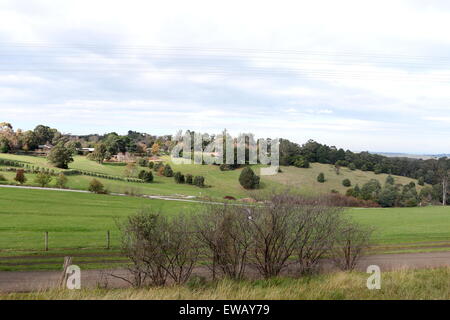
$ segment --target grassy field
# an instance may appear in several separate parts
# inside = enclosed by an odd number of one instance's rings
[[[143,198],[43,190],[33,190],[0,188],[0,236],[1,240],[0,249],[42,249],[43,243],[43,233],[48,230],[50,234],[50,246],[54,248],[68,248],[103,247],[105,243],[105,234],[107,230],[111,230],[113,234],[113,246],[117,245],[115,218],[123,218],[141,208],[147,206],[155,207],[167,214],[182,211],[190,211],[195,212],[199,205],[194,203],[147,199]],[[358,222],[375,228],[374,238],[378,244],[387,244],[406,243],[426,241],[450,241],[450,210],[446,207],[432,207],[373,209],[348,209],[347,214],[351,215]]]
[[[429,207],[399,208],[377,208],[367,209],[355,208],[349,210],[349,214],[357,221],[365,225],[374,227],[375,230],[373,238],[376,243],[383,244],[390,244],[414,242],[427,241],[450,241],[450,207],[431,206]]]
[[[174,171],[180,171],[184,174],[203,175],[209,188],[200,188],[183,184],[176,184],[173,178],[160,177],[154,173],[154,182],[149,184],[135,183],[103,179],[99,179],[110,192],[161,195],[187,195],[201,197],[207,196],[218,200],[226,196],[232,196],[238,198],[248,197],[249,193],[241,187],[238,181],[241,169],[226,172],[220,171],[218,166],[208,165],[174,165],[166,155],[163,160],[171,164]],[[349,178],[353,185],[362,185],[371,179],[378,179],[382,184],[388,176],[384,174],[376,175],[372,172],[366,172],[358,170],[353,171],[342,167],[338,176],[335,171],[334,166],[330,165],[314,163],[309,169],[290,167],[281,167],[282,172],[273,176],[261,176],[261,185],[262,189],[276,189],[287,186],[296,189],[305,194],[316,194],[327,193],[334,189],[344,194],[348,188],[342,185],[342,180]],[[124,176],[125,167],[117,164],[99,164],[89,160],[82,156],[74,156],[74,162],[69,165],[70,169],[83,170],[117,176]],[[41,157],[1,154],[0,158],[21,161],[30,165],[55,169],[49,165],[46,159]],[[85,176],[69,176],[68,188],[86,190],[93,177]],[[397,183],[405,184],[416,180],[403,177],[394,176]],[[317,183],[317,177],[320,172],[325,173],[326,183]],[[13,183],[14,173],[2,173],[8,179],[9,183]],[[29,173],[27,185],[34,185],[34,176]],[[253,166],[258,175],[260,166]],[[145,168],[138,168],[137,172]]]
[[[0,299],[74,299],[143,300],[147,299],[158,300],[166,299],[177,300],[191,300],[200,299],[213,300],[217,299],[258,300],[270,299],[275,300],[311,299],[352,300],[376,300],[399,299],[405,300],[412,299],[450,299],[450,267],[424,270],[403,270],[391,272],[382,272],[381,290],[367,290],[366,283],[368,275],[364,273],[336,273],[295,279],[289,278],[278,278],[266,280],[246,281],[239,282],[226,280],[215,283],[207,283],[203,285],[188,284],[184,286],[177,286],[162,288],[128,289],[112,289],[54,290],[38,292],[6,294],[0,295]]]
[[[43,235],[45,231],[49,231],[49,242],[51,248],[101,248],[105,247],[106,230],[112,230],[112,247],[119,245],[115,219],[124,218],[141,208],[151,206],[167,214],[181,211],[192,210],[194,206],[190,203],[148,199],[133,197],[125,197],[43,190],[29,190],[0,188],[0,249],[34,249],[38,250],[43,248]]]

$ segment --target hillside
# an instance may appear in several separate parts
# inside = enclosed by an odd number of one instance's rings
[[[173,178],[162,177],[154,174],[154,182],[145,184],[98,178],[110,192],[135,194],[172,195],[176,194],[203,197],[223,198],[225,195],[240,198],[248,196],[248,192],[240,186],[238,179],[241,169],[230,171],[220,171],[219,166],[209,165],[174,165],[167,155],[163,160],[171,164],[174,172],[180,171],[184,174],[202,175],[206,178],[207,189],[184,184],[176,184]],[[309,169],[281,166],[282,172],[273,176],[261,176],[261,185],[263,189],[278,188],[286,186],[298,189],[305,194],[311,195],[331,192],[332,189],[344,194],[348,188],[342,185],[342,180],[349,179],[353,186],[357,184],[362,185],[371,179],[377,179],[383,184],[388,175],[384,174],[377,175],[373,172],[356,170],[352,171],[344,167],[340,169],[340,175],[336,174],[334,166],[325,164],[313,163]],[[115,176],[125,177],[125,166],[116,164],[99,164],[89,160],[82,156],[76,156],[73,163],[70,163],[69,168],[94,172]],[[49,168],[59,171],[50,165],[45,158],[39,157],[5,154],[1,154],[0,158],[20,161],[30,165]],[[69,176],[68,188],[86,190],[93,177],[82,175]],[[406,184],[412,181],[417,182],[416,180],[404,177],[394,176],[396,183]],[[320,172],[325,173],[326,183],[317,183],[317,177]],[[13,183],[14,172],[2,172],[9,182]],[[28,185],[34,185],[34,174],[27,174]],[[137,167],[134,176],[141,170],[146,168]],[[253,167],[257,174],[259,173],[259,165]]]
[[[349,179],[354,187],[358,183],[360,187],[371,179],[375,179],[379,181],[383,184],[388,176],[387,174],[375,174],[374,172],[368,171],[355,170],[353,171],[345,167],[341,167],[339,175],[337,174],[333,165],[313,163],[310,168],[281,167],[282,173],[272,176],[267,176],[262,179],[266,181],[274,182],[292,187],[297,188],[304,194],[312,195],[331,192],[331,190],[335,190],[341,193],[345,193],[348,188],[342,185],[342,181],[345,179]],[[414,179],[394,175],[395,183],[406,184],[414,181],[417,185],[417,181]],[[317,182],[317,176],[322,172],[324,173],[326,181],[322,183]],[[418,186],[419,190],[422,187]]]

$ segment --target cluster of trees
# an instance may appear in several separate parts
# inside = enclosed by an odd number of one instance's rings
[[[446,157],[442,157],[438,159],[417,159],[402,157],[388,157],[367,152],[355,153],[349,150],[339,149],[333,146],[329,146],[310,140],[301,146],[286,139],[280,139],[280,165],[294,165],[300,167],[308,167],[310,162],[315,162],[335,165],[336,168],[343,166],[347,167],[352,170],[372,171],[377,174],[383,173],[408,177],[418,180],[418,184],[422,186],[428,184],[433,185],[426,189],[429,194],[433,194],[433,200],[437,200],[444,204],[450,204],[450,200],[448,196],[448,191],[450,172],[450,159]]]
[[[102,135],[95,134],[79,136],[68,134],[63,134],[56,129],[43,125],[36,126],[33,130],[23,131],[19,129],[16,131],[10,123],[0,123],[0,153],[4,153],[24,151],[25,152],[37,150],[39,146],[48,144],[53,146],[60,145],[70,150],[74,154],[81,148],[96,148],[95,155],[91,156],[93,160],[102,162],[118,152],[146,155],[157,154],[160,152],[168,152],[173,146],[172,135],[156,136],[129,130],[126,135],[120,135],[114,132]],[[62,166],[66,165],[63,162]]]
[[[208,205],[198,214],[179,214],[170,218],[150,209],[142,210],[119,225],[122,235],[122,250],[132,263],[128,270],[131,276],[121,278],[136,287],[148,285],[165,286],[169,279],[178,284],[182,284],[188,281],[194,268],[201,264],[210,268],[213,280],[222,277],[241,280],[246,277],[251,269],[265,279],[277,276],[290,265],[296,265],[298,276],[309,274],[319,271],[321,258],[327,257],[343,270],[352,270],[369,244],[371,231],[356,224],[343,214],[341,209],[323,204],[316,199],[316,205],[312,206],[301,197],[287,193],[275,193],[259,199],[261,204],[256,206]]]
[[[43,187],[48,187],[51,183],[55,176],[51,174],[45,171],[41,171],[36,174],[34,181],[38,186]],[[62,173],[58,173],[55,177],[55,187],[63,189],[67,188],[68,178]],[[28,181],[27,177],[26,177],[24,169],[18,169],[13,180],[22,185]],[[8,181],[3,175],[1,181]]]
[[[174,179],[176,183],[180,184],[184,184],[184,183],[197,186],[200,187],[204,187],[205,185],[205,178],[202,176],[194,176],[190,174],[186,174],[186,176],[180,172],[176,172],[174,175]]]
[[[280,165],[295,165],[300,166],[301,161],[338,165],[348,167],[351,169],[359,169],[365,171],[372,171],[378,174],[383,173],[408,177],[416,179],[421,179],[424,183],[435,184],[441,182],[441,175],[440,170],[450,169],[450,159],[445,157],[438,159],[429,159],[425,160],[401,157],[388,157],[367,152],[355,153],[349,150],[339,149],[333,146],[329,146],[310,140],[301,146],[286,139],[280,139]]]
[[[366,183],[360,188],[358,184],[353,188],[348,189],[346,194],[359,199],[371,201],[378,203],[381,207],[412,207],[416,206],[420,203],[431,203],[433,200],[437,202],[436,194],[426,194],[426,191],[430,188],[423,188],[419,194],[417,191],[416,184],[413,182],[405,185],[397,184],[392,176],[388,176],[383,186],[381,184],[378,180],[372,179]]]
[[[142,169],[138,175],[138,178],[142,180],[147,183],[149,183],[153,182],[153,175],[151,171],[143,170]]]

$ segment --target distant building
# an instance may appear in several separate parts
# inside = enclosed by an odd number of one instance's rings
[[[86,152],[91,153],[95,151],[95,148],[77,148],[76,150],[80,152]]]
[[[48,151],[52,149],[53,147],[53,146],[49,144],[45,144],[43,145],[38,145],[39,152],[40,151]]]

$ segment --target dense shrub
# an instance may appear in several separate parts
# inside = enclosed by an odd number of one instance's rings
[[[194,181],[193,179],[193,184],[199,187],[204,187],[205,185],[205,178],[202,176],[195,176]]]
[[[181,184],[185,183],[185,176],[180,172],[176,172],[174,175],[174,179],[176,183]]]
[[[147,183],[149,183],[153,181],[153,175],[151,171],[141,170],[138,176],[138,178],[142,180]]]
[[[306,158],[299,156],[298,158],[297,156],[293,163],[294,166],[300,168],[308,168],[310,167],[310,163],[309,162]]]
[[[4,175],[0,174],[0,181],[2,182],[7,181],[7,180]]]
[[[253,170],[249,167],[245,167],[242,171],[239,177],[239,181],[242,187],[246,189],[255,189],[259,187],[260,177],[255,174]]]
[[[95,193],[100,194],[106,193],[104,186],[99,180],[95,179],[94,179],[90,182],[88,190],[91,192]]]
[[[14,179],[17,182],[21,184],[24,184],[27,180],[26,175],[25,177],[24,170],[22,169],[20,169],[16,171],[16,175]]]
[[[351,185],[351,181],[349,179],[345,179],[342,181],[342,185],[346,187],[350,187]]]
[[[52,179],[52,176],[49,174],[45,172],[41,172],[37,174],[34,181],[41,187],[45,187],[49,185]]]
[[[154,167],[154,162],[152,161],[151,160],[148,164],[149,169],[153,169]]]
[[[317,181],[320,183],[324,183],[325,181],[325,177],[324,173],[319,173],[319,175],[317,177]]]
[[[140,179],[143,179],[143,175],[147,172],[145,170],[141,170],[138,175],[139,180]]]
[[[167,163],[164,167],[163,175],[166,177],[173,177],[173,171],[170,165],[168,164]]]
[[[185,179],[186,183],[189,184],[193,184],[193,176],[190,174],[186,174]]]

